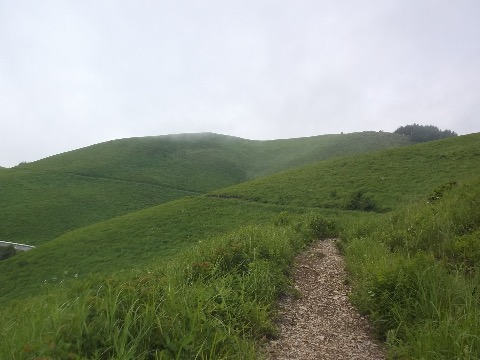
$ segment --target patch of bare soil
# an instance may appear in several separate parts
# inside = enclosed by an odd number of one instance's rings
[[[300,359],[304,360],[313,359],[367,359],[372,360],[386,358],[385,352],[381,345],[371,337],[371,329],[366,319],[360,315],[349,301],[348,294],[350,290],[346,282],[346,275],[343,259],[336,248],[335,240],[318,241],[297,257],[294,272],[294,284],[301,297],[290,296],[280,301],[278,322],[279,328],[279,337],[270,341],[265,345],[265,354],[268,359],[289,360]]]

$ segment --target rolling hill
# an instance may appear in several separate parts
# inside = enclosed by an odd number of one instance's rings
[[[328,135],[288,140],[254,141],[214,134],[174,135],[116,140],[57,155],[0,172],[1,189],[0,196],[0,240],[38,245],[55,238],[69,231],[148,207],[164,203],[190,195],[196,195],[315,161],[391,147],[407,146],[410,142],[404,137],[396,134],[365,132],[342,135]]]
[[[480,153],[478,146],[480,134],[466,136],[394,149],[389,149],[314,162],[310,164],[201,195],[192,196],[125,214],[92,224],[66,233],[28,253],[23,254],[0,264],[0,277],[4,290],[2,297],[16,296],[22,294],[36,293],[43,283],[48,282],[53,278],[61,278],[63,273],[85,275],[89,273],[125,270],[134,262],[136,266],[145,265],[154,260],[175,253],[188,246],[209,237],[249,223],[265,223],[281,211],[297,213],[316,211],[332,216],[357,210],[384,212],[423,197],[435,188],[446,183],[477,175]],[[349,208],[349,203],[359,195],[357,207]],[[22,289],[17,289],[12,277],[22,282]],[[363,209],[365,201],[374,207]]]

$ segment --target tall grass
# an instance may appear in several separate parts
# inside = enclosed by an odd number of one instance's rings
[[[288,276],[294,256],[310,240],[305,236],[314,222],[310,218],[303,224],[292,226],[253,226],[241,228],[229,234],[206,241],[166,262],[152,268],[106,278],[95,276],[69,287],[53,290],[49,297],[40,297],[10,305],[0,313],[2,341],[0,345],[0,358],[19,359],[84,359],[253,359],[258,357],[256,343],[276,332],[271,321],[276,297],[289,290]]]
[[[480,247],[479,231],[480,227],[480,178],[468,182],[434,189],[435,197],[429,196],[423,201],[400,210],[393,214],[369,219],[351,226],[344,233],[343,246],[355,291],[351,297],[359,308],[370,316],[379,334],[389,344],[391,357],[409,359],[480,359],[480,265],[478,256]]]

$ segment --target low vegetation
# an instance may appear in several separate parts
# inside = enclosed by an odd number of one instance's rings
[[[9,245],[7,246],[0,246],[0,261],[5,260],[14,256],[15,256],[17,251],[16,250],[13,245]]]
[[[480,134],[467,135],[395,149],[390,149],[352,156],[330,159],[297,168],[286,172],[282,172],[211,192],[212,195],[242,199],[259,203],[264,203],[303,207],[383,212],[395,209],[400,205],[420,199],[437,187],[454,180],[467,178],[477,171],[480,160]]]
[[[2,288],[0,295],[0,304],[16,299],[22,298],[37,294],[47,286],[83,278],[89,274],[98,273],[107,274],[145,266],[155,262],[163,261],[202,240],[219,235],[248,224],[263,224],[270,221],[271,217],[284,209],[275,205],[257,205],[232,199],[228,200],[199,197],[189,197],[135,212],[69,232],[31,251],[25,252],[5,261],[0,262],[0,281]]]

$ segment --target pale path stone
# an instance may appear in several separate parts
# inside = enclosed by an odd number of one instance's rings
[[[278,323],[279,327],[279,336],[274,340],[268,342],[264,348],[267,359],[284,360],[300,359],[305,360],[333,359],[337,360],[346,359],[364,359],[373,360],[386,358],[384,347],[371,337],[371,329],[366,319],[359,314],[349,301],[348,294],[350,290],[346,283],[346,275],[344,267],[343,257],[338,253],[334,240],[325,240],[316,242],[297,258],[294,271],[294,284],[300,294],[299,298],[287,297],[280,302]]]

